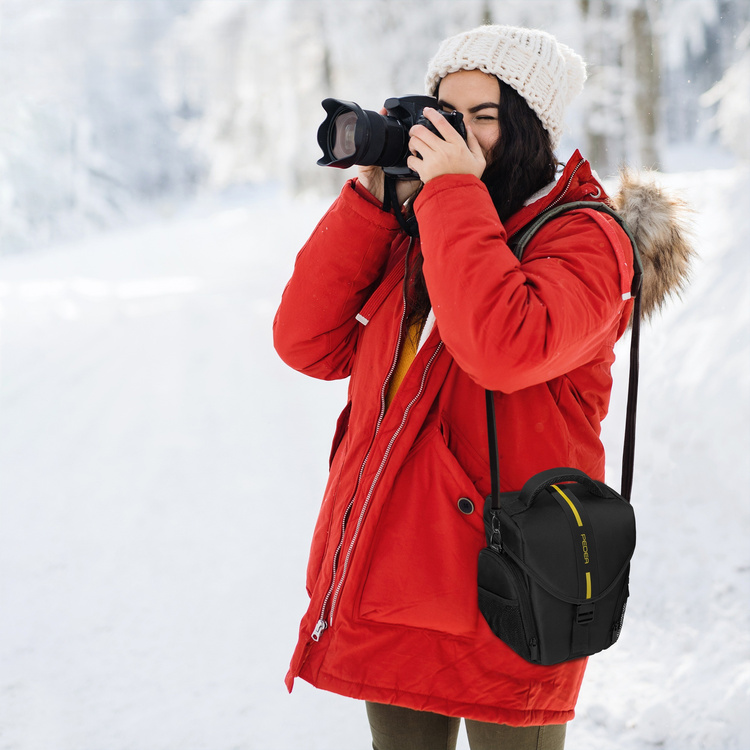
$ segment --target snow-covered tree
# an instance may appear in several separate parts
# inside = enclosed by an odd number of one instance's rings
[[[220,186],[249,179],[278,179],[296,190],[334,188],[349,174],[316,166],[320,154],[315,135],[324,114],[319,102],[327,96],[357,101],[364,108],[377,111],[388,96],[422,93],[426,64],[442,39],[491,18],[497,22],[538,25],[562,15],[561,2],[543,0],[530,4],[522,0],[431,0],[373,0],[345,3],[340,0],[251,0],[241,3],[200,0],[185,17],[178,19],[163,48],[163,91],[181,118],[185,142],[202,154],[209,167],[211,185]]]
[[[718,105],[713,121],[714,128],[719,132],[722,143],[743,159],[750,160],[750,24],[748,24],[737,38],[738,59],[727,70],[721,80],[702,96],[701,103],[706,106]]]
[[[584,35],[584,44],[582,52],[587,62],[588,79],[582,95],[585,114],[583,121],[586,145],[585,149],[587,157],[602,174],[610,174],[625,159],[625,139],[627,131],[627,114],[624,107],[624,82],[622,55],[625,37],[621,14],[616,0],[580,0],[580,10]]]
[[[663,109],[667,140],[671,142],[709,142],[713,137],[712,111],[701,105],[700,96],[718,82],[736,58],[737,37],[750,21],[750,3],[745,0],[666,0],[660,5],[660,13],[658,22],[663,52],[663,88],[665,92],[665,103]]]
[[[144,3],[123,0],[64,2],[57,0],[4,0],[0,5],[0,185],[0,252],[75,234],[116,221],[129,206],[185,187],[197,178],[196,167],[180,145],[171,125],[171,113],[161,99],[156,80],[155,45],[176,14],[188,6],[187,0],[154,0]]]
[[[624,58],[626,65],[626,71],[632,73],[626,77],[632,88],[632,110],[634,126],[631,131],[636,165],[656,169],[660,169],[660,136],[662,99],[661,84],[661,64],[658,38],[654,29],[658,11],[656,0],[631,0],[627,12],[628,40],[626,44]]]
[[[716,140],[715,130],[739,153],[746,153],[747,51],[736,47],[739,32],[750,23],[749,0],[343,0],[0,0],[0,252],[114,223],[141,202],[251,182],[276,181],[295,190],[335,190],[351,172],[318,168],[317,128],[325,115],[319,102],[327,96],[351,100],[377,111],[388,96],[422,93],[425,65],[443,38],[486,21],[544,28],[584,55],[589,65],[589,80],[582,96],[571,105],[559,154],[564,159],[578,146],[603,175],[624,163],[657,165],[665,143]]]

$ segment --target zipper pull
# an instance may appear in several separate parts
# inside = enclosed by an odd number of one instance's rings
[[[321,618],[317,623],[311,637],[313,641],[318,642],[323,631],[327,629],[328,625],[326,621]]]
[[[532,637],[529,642],[530,654],[532,659],[535,660],[539,658],[538,651],[538,642],[536,637]]]

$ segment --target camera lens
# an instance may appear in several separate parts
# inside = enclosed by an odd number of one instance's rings
[[[392,116],[384,116],[374,111],[364,110],[356,103],[328,98],[321,103],[328,114],[318,131],[318,142],[323,152],[323,157],[317,161],[319,165],[345,168],[355,165],[379,165],[385,167],[404,163],[407,157],[408,128],[403,122]]]
[[[334,158],[338,160],[354,155],[356,148],[355,138],[356,128],[358,118],[356,113],[352,111],[348,111],[335,118],[332,129],[333,131],[332,136],[333,146],[331,150]]]

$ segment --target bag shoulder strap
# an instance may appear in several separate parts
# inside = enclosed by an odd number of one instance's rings
[[[622,217],[606,204],[593,201],[576,201],[548,209],[514,234],[507,242],[520,261],[528,243],[544,224],[564,213],[579,210],[600,212],[612,217],[619,225],[630,240],[633,252],[633,278],[629,294],[634,300],[632,319],[629,378],[620,494],[629,502],[631,497],[634,463],[638,381],[639,377],[640,296],[642,273],[642,265],[636,242],[632,232]],[[499,463],[495,410],[493,391],[486,390],[486,403],[491,481],[491,507],[497,510],[500,506],[499,498],[500,492]],[[612,241],[616,240],[609,231],[609,225],[598,221]]]
[[[597,201],[581,200],[561,204],[547,209],[518,230],[509,238],[508,243],[516,256],[520,261],[526,248],[530,241],[543,225],[565,213],[578,210],[594,211],[608,215],[618,223],[628,237],[633,247],[634,257],[634,267],[642,272],[640,257],[633,234],[626,222],[610,205]],[[635,296],[635,289],[632,294]]]

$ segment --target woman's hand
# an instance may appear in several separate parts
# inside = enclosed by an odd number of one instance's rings
[[[361,185],[366,189],[378,200],[382,203],[384,200],[384,172],[381,166],[358,166],[358,179]],[[421,184],[418,180],[398,180],[396,183],[396,188],[398,203],[401,205],[418,190]],[[379,113],[384,116],[387,115],[387,110],[383,107]]]
[[[382,168],[378,166],[358,166],[358,182],[378,200],[382,203],[384,196],[384,173]]]
[[[424,183],[436,177],[446,174],[473,174],[480,179],[486,167],[486,161],[478,140],[469,127],[466,128],[467,138],[466,142],[450,123],[436,110],[426,107],[423,114],[436,128],[442,138],[422,125],[414,125],[410,131],[409,149],[412,154],[407,161],[408,167],[417,172]]]
[[[372,195],[382,203],[384,199],[384,172],[382,168],[378,166],[360,166],[358,169],[358,180]],[[396,190],[398,203],[400,207],[413,195],[418,191],[422,184],[419,180],[396,180]]]

